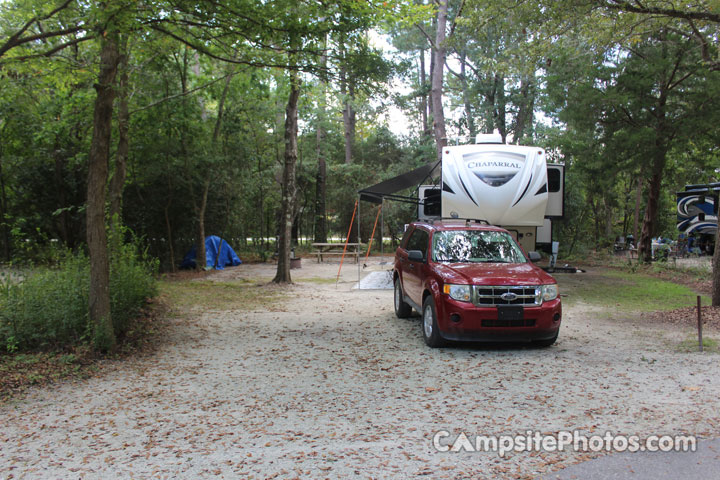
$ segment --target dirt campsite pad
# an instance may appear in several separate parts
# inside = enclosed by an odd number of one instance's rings
[[[170,316],[161,342],[153,355],[107,364],[95,378],[35,389],[0,406],[0,478],[192,478],[216,476],[235,478],[407,478],[425,474],[429,478],[533,478],[600,454],[580,452],[511,452],[502,457],[494,452],[440,452],[432,445],[436,432],[447,432],[449,440],[460,435],[522,435],[529,431],[547,434],[576,430],[583,434],[668,435],[687,433],[710,439],[720,433],[720,357],[714,353],[698,353],[678,348],[693,333],[691,326],[645,320],[642,314],[627,314],[618,309],[585,303],[572,292],[593,287],[594,274],[557,275],[562,291],[568,292],[559,342],[551,348],[459,346],[432,350],[423,345],[418,317],[401,321],[393,314],[391,289],[355,289],[358,267],[344,268],[339,283],[334,282],[338,266],[304,261],[302,269],[292,271],[297,284],[286,289],[261,285],[274,275],[273,265],[242,265],[192,281],[213,300],[197,302],[187,295]],[[232,301],[247,290],[271,293],[268,302]],[[720,332],[708,326],[706,336],[720,338]],[[387,271],[388,265],[374,265],[368,270]]]

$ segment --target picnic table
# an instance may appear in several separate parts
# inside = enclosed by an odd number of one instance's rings
[[[342,256],[345,247],[345,243],[329,242],[331,243],[312,243],[312,247],[316,250],[314,252],[317,256],[317,262],[319,263],[323,262],[324,257],[333,256]],[[347,243],[347,250],[344,254],[349,257],[354,257],[356,263],[359,263],[359,256],[364,245],[361,243]]]

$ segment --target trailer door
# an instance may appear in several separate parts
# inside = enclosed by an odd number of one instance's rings
[[[548,188],[548,200],[546,209],[545,218],[564,218],[564,164],[547,164]]]

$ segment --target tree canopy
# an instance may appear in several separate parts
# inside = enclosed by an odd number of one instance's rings
[[[185,252],[209,233],[221,235],[242,252],[260,259],[289,258],[293,245],[347,235],[357,189],[431,161],[442,143],[498,130],[507,142],[541,145],[568,169],[566,217],[554,231],[565,253],[608,247],[616,236],[634,234],[647,258],[652,236],[676,237],[674,195],[687,183],[718,182],[718,89],[720,12],[716,2],[540,0],[507,3],[496,0],[290,2],[160,0],[113,2],[10,0],[0,3],[0,253],[5,262],[42,261],[57,247],[90,251],[91,259],[103,259],[105,230],[115,220],[140,235],[165,271],[175,270]],[[391,206],[384,217],[394,239],[413,214],[411,207]],[[374,218],[368,213],[360,218],[361,237],[367,236]],[[290,282],[289,270],[283,275],[279,264],[277,279]]]

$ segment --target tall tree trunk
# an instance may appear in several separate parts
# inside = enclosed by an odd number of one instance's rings
[[[218,141],[222,124],[224,113],[224,106],[226,101],[233,75],[237,68],[232,67],[229,73],[224,82],[224,86],[218,106],[218,114],[215,125],[213,133],[212,141],[213,147],[215,151],[219,151]]]
[[[594,195],[592,199],[592,204],[594,228],[594,235],[595,243],[594,245],[596,249],[600,247],[601,237],[601,231],[600,224],[601,226],[600,215],[600,200]]]
[[[113,349],[116,341],[111,317],[109,283],[109,261],[105,217],[105,205],[114,97],[115,97],[114,85],[119,59],[117,36],[110,32],[104,32],[100,37],[100,70],[95,88],[97,94],[94,106],[93,132],[89,156],[87,200],[86,218],[87,238],[90,262],[89,315],[94,328],[93,341],[96,348],[103,351]]]
[[[614,241],[613,232],[613,210],[611,201],[606,191],[603,197],[604,208],[605,212],[605,237],[607,242],[611,243]]]
[[[164,207],[164,212],[167,236],[168,238],[168,245],[170,258],[171,270],[174,273],[176,270],[176,266],[174,252],[174,248],[173,233],[170,218],[169,209],[172,204],[172,186],[170,176],[168,176],[168,189],[167,202]]]
[[[207,199],[210,183],[210,179],[206,178],[203,183],[203,185],[200,202],[199,204],[195,203],[195,210],[197,223],[196,238],[197,247],[196,252],[196,270],[204,270],[207,265],[207,256],[205,241],[205,215],[207,204]]]
[[[430,54],[430,62],[429,69],[430,85],[427,84],[427,78],[425,79],[424,88],[429,88],[429,92],[428,111],[428,123],[427,127],[425,131],[426,135],[431,136],[433,135],[433,126],[431,123],[434,116],[433,110],[434,106],[433,107],[432,79],[434,75],[435,67],[435,52],[431,45]],[[436,19],[433,22],[434,25],[436,23]]]
[[[315,234],[314,236],[315,242],[322,243],[327,242],[327,229],[326,206],[327,181],[326,162],[324,157],[324,153],[318,152],[318,167],[316,177],[316,192],[315,215]],[[318,142],[325,142],[324,135],[322,139],[318,138]],[[320,137],[320,131],[317,136]]]
[[[495,83],[494,94],[495,101],[493,113],[494,119],[494,127],[497,128],[502,138],[503,143],[505,143],[507,136],[506,113],[505,79],[502,75],[496,73],[494,81]]]
[[[431,82],[431,96],[433,108],[433,127],[436,143],[438,161],[442,158],[442,149],[447,143],[444,114],[442,102],[443,92],[443,77],[446,54],[446,45],[445,47],[447,16],[448,11],[447,0],[438,0],[437,26],[434,49],[434,55],[435,59]]]
[[[353,79],[348,77],[345,40],[342,36],[339,47],[340,49],[341,62],[339,74],[340,84],[340,89],[343,101],[343,118],[344,132],[345,154],[345,164],[352,164],[353,160],[353,148],[355,137],[355,122],[356,116],[353,103],[354,101],[354,88]]]
[[[2,166],[3,164],[3,157],[2,138],[0,135],[0,231],[2,232],[3,246],[3,257],[8,263],[11,259],[10,231],[7,218],[9,214],[8,209],[6,189]]]
[[[460,58],[460,77],[466,122],[469,138],[469,143],[474,142],[477,133],[472,108],[472,101],[468,83],[466,70],[467,70],[466,52],[462,51]]]
[[[485,120],[483,124],[483,133],[489,134],[494,132],[495,127],[496,113],[495,105],[497,93],[497,83],[495,77],[494,76],[485,96],[483,109],[485,113]]]
[[[648,200],[643,221],[641,235],[638,247],[638,258],[649,263],[652,259],[651,245],[655,227],[655,219],[657,215],[662,179],[661,169],[657,168],[653,168],[653,174],[649,183],[649,189]],[[660,152],[655,154],[659,156]]]
[[[668,91],[664,80],[661,85],[658,101],[654,113],[656,124],[654,129],[655,141],[651,174],[648,197],[638,249],[638,258],[649,263],[652,259],[651,244],[655,229],[661,189],[667,154],[667,129],[666,108]]]
[[[299,81],[298,73],[293,69],[290,73],[290,92],[286,109],[284,167],[282,181],[282,203],[281,220],[278,251],[278,260],[276,276],[272,279],[274,283],[291,283],[290,264],[291,240],[296,192],[296,168],[298,152],[297,138],[298,132],[298,115]]]
[[[432,134],[428,121],[428,114],[429,116],[428,107],[427,84],[425,60],[425,49],[421,49],[419,58],[420,62],[419,69],[420,98],[420,103],[422,126],[422,132],[423,136]]]
[[[327,104],[327,75],[325,71],[327,67],[327,54],[323,53],[320,60],[322,72],[320,76],[321,89],[320,96],[318,103],[318,114],[316,131],[317,155],[316,188],[315,194],[314,217],[314,241],[318,243],[327,243],[326,195],[327,176],[326,155],[326,136],[325,127]],[[327,42],[325,38],[322,45],[323,50],[327,47]]]
[[[642,198],[642,191],[643,187],[642,172],[638,173],[638,174],[634,212],[633,225],[633,231],[634,241],[636,246],[639,239],[639,224],[640,210]]]
[[[122,223],[122,199],[126,176],[126,168],[129,150],[129,127],[130,117],[128,103],[129,75],[129,52],[127,35],[122,37],[120,48],[120,57],[118,69],[120,73],[118,89],[118,142],[116,155],[115,168],[109,186],[109,201],[110,205],[109,212],[113,228]]]
[[[532,137],[532,132],[535,94],[534,93],[534,83],[535,79],[528,76],[522,76],[520,91],[521,97],[517,117],[514,135],[514,143],[519,145],[523,143],[526,137]]]

